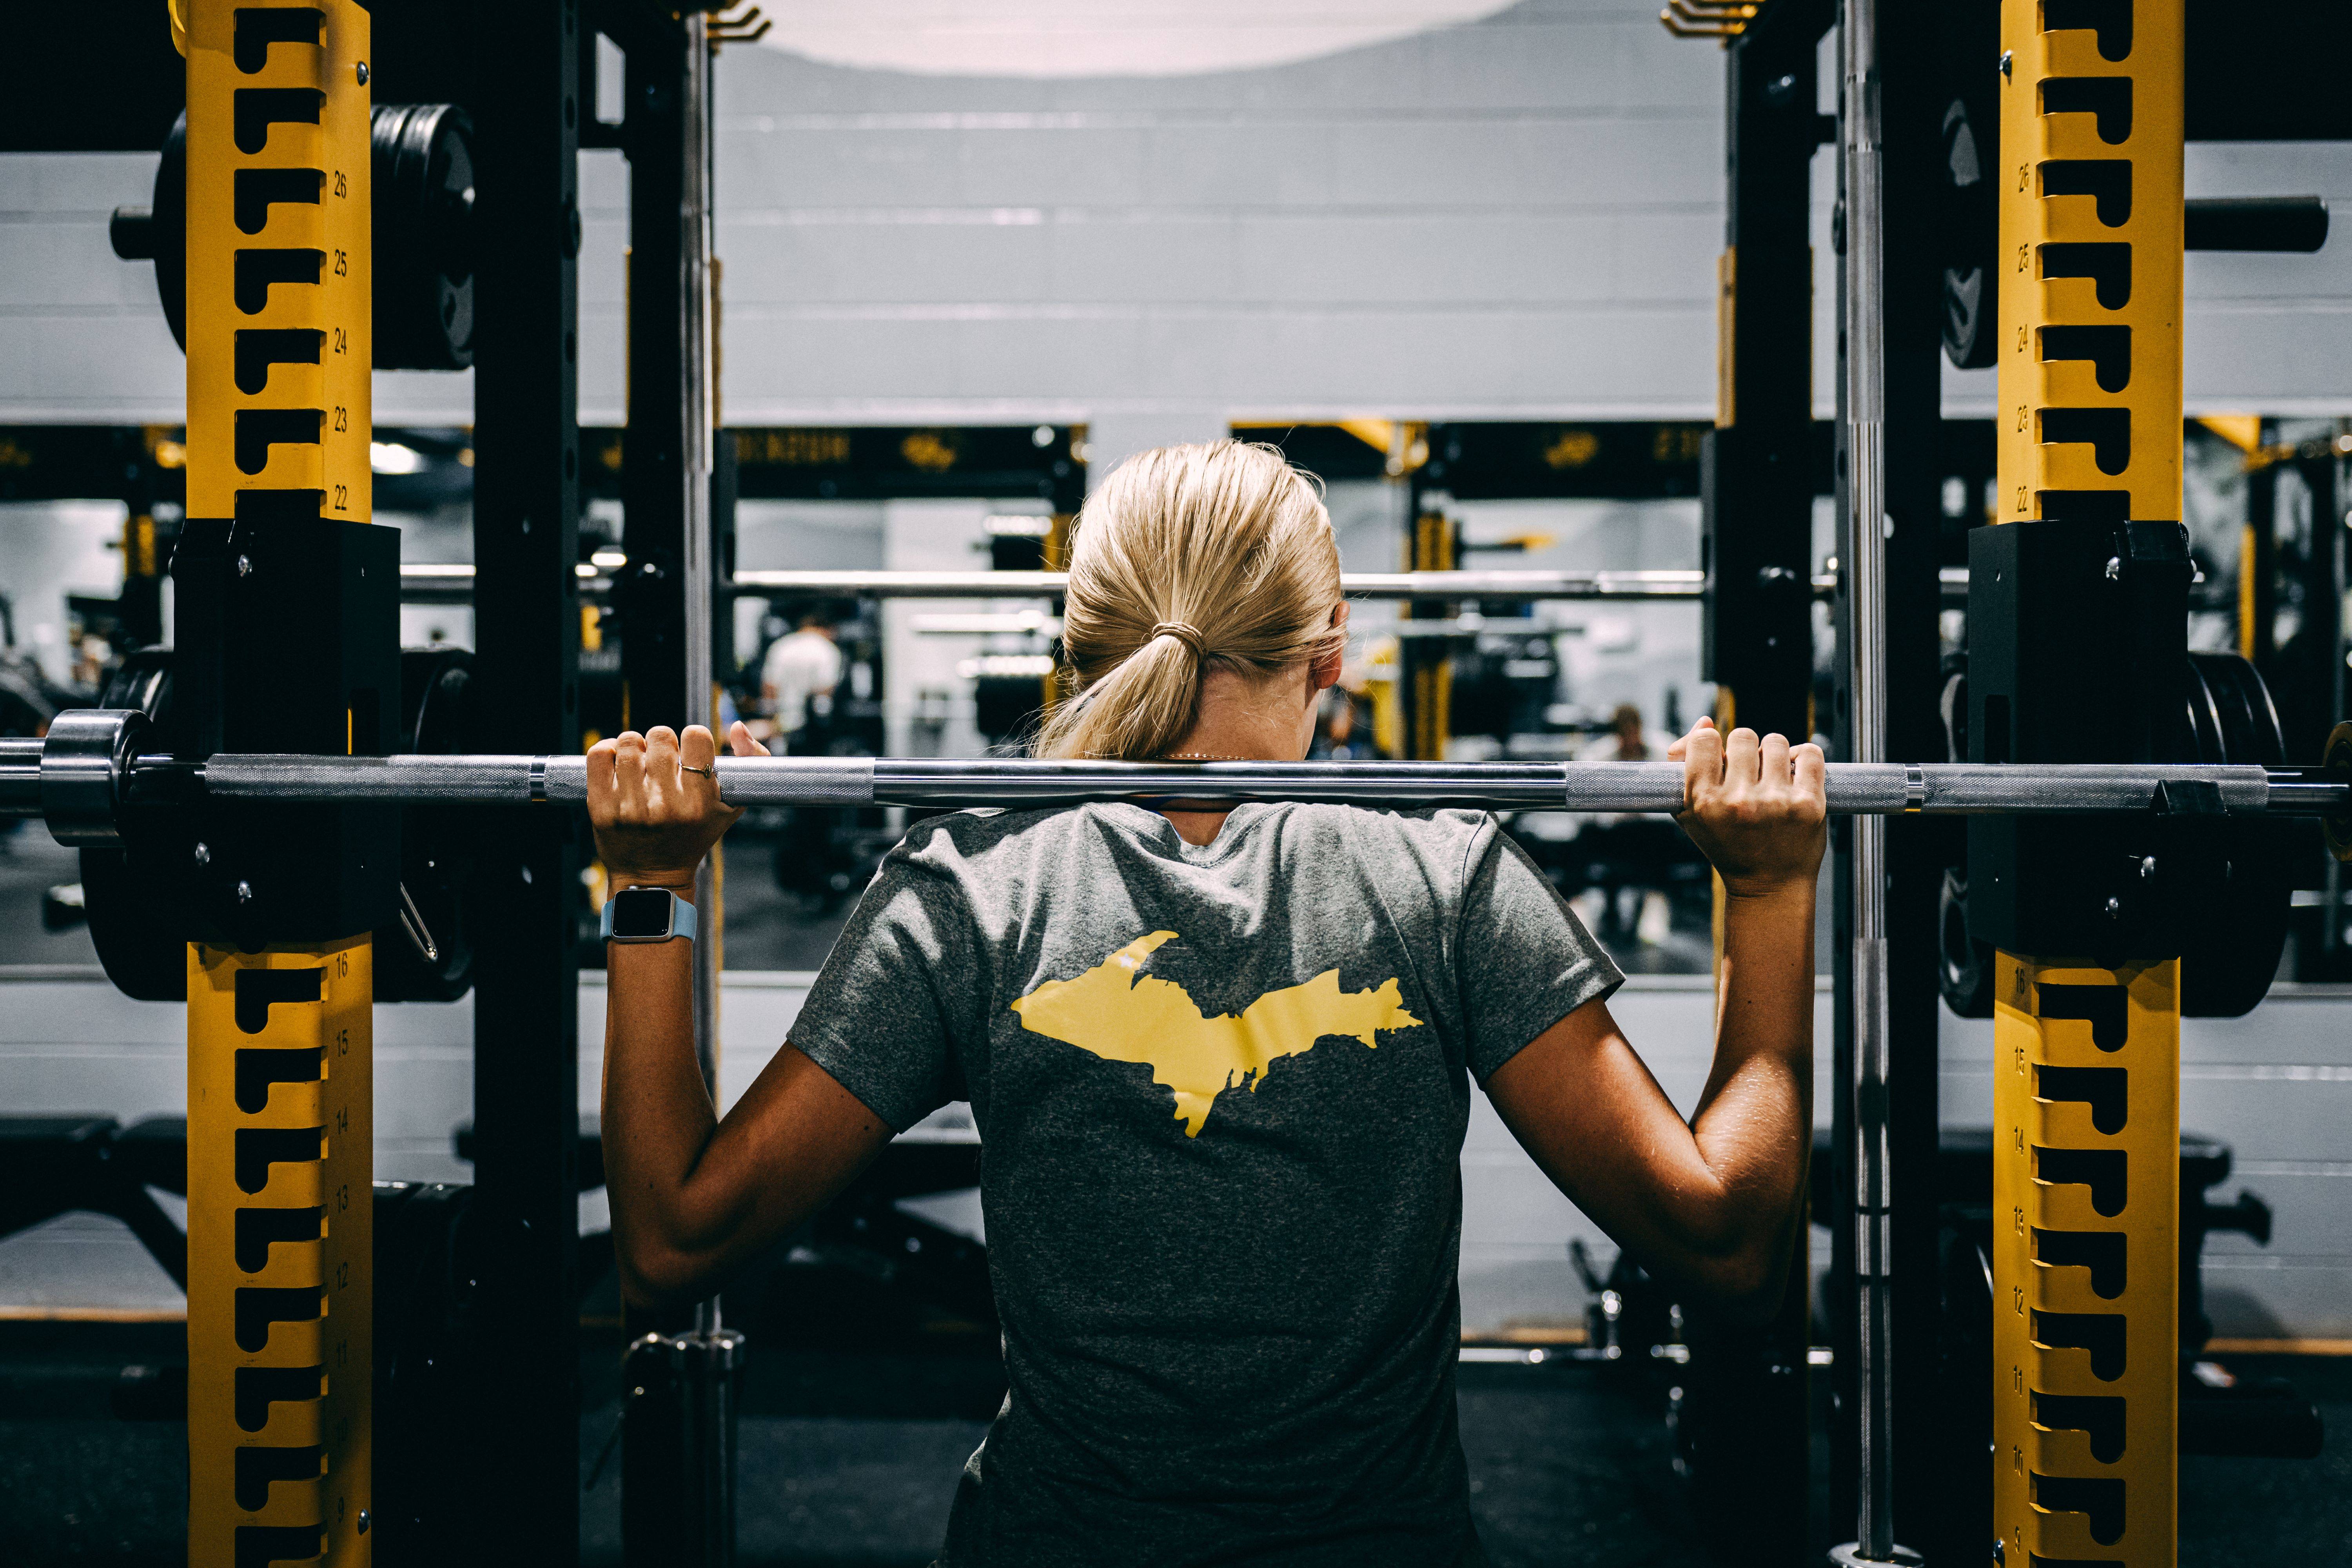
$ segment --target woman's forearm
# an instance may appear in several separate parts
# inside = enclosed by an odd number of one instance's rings
[[[694,1051],[692,942],[677,940],[656,943],[612,942],[607,949],[607,1015],[602,1130],[616,1248],[625,1275],[648,1280],[673,1273],[683,1254],[693,1253],[699,1229],[688,1203],[691,1177],[716,1129],[715,1110]]]
[[[1791,1252],[1810,1144],[1815,887],[1826,837],[1825,765],[1819,747],[1740,728],[1724,736],[1705,718],[1670,751],[1685,761],[1687,808],[1677,819],[1720,874],[1725,899],[1713,1068],[1695,1114],[1686,1121],[1597,1001],[1559,1021],[1489,1077],[1486,1087],[1507,1124],[1571,1199],[1653,1268],[1735,1309],[1769,1310]]]
[[[1769,1279],[1787,1240],[1811,1148],[1815,886],[1809,881],[1787,883],[1763,893],[1727,893],[1713,1068],[1692,1126],[1701,1153],[1722,1184],[1727,1228],[1738,1237],[1738,1252]]]
[[[708,1292],[733,1263],[814,1212],[888,1141],[891,1130],[835,1079],[798,1050],[780,1049],[721,1121],[694,1051],[693,949],[690,941],[609,943],[603,1133],[616,1258],[624,1289],[634,1301],[691,1300]],[[658,886],[691,900],[695,869],[739,813],[717,795],[713,737],[701,726],[689,726],[681,737],[663,727],[599,742],[588,757],[588,798],[598,849],[616,886]],[[729,734],[735,755],[763,754],[740,721]]]

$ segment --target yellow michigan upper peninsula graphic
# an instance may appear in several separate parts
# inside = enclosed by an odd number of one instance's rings
[[[1375,989],[1342,994],[1336,967],[1303,984],[1265,993],[1240,1014],[1204,1017],[1182,986],[1138,973],[1150,953],[1179,934],[1161,930],[1139,938],[1073,980],[1047,982],[1011,1005],[1027,1029],[1076,1046],[1108,1060],[1150,1064],[1154,1082],[1171,1088],[1187,1137],[1198,1136],[1219,1093],[1244,1083],[1255,1093],[1273,1060],[1307,1052],[1326,1036],[1353,1036],[1368,1047],[1376,1047],[1376,1032],[1420,1026],[1422,1023],[1402,1006],[1399,981],[1392,977]]]

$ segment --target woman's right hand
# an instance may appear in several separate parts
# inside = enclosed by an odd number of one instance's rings
[[[1667,755],[1685,763],[1685,808],[1676,820],[1707,857],[1733,896],[1750,897],[1780,890],[1793,883],[1813,885],[1826,844],[1825,762],[1820,746],[1808,742],[1792,746],[1779,733],[1759,737],[1751,729],[1736,729],[1726,738],[1703,716],[1687,735],[1673,743]]]
[[[661,725],[642,735],[633,731],[598,742],[588,753],[588,805],[598,852],[615,888],[638,883],[689,889],[702,858],[742,813],[722,802],[715,777],[715,743],[709,728],[692,724],[681,736]],[[735,755],[765,755],[766,752],[739,721],[729,733]]]

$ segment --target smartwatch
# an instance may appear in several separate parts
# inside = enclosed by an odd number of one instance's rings
[[[604,940],[625,942],[660,942],[681,937],[691,942],[698,933],[698,912],[696,906],[665,887],[635,886],[621,889],[604,902],[600,933]]]

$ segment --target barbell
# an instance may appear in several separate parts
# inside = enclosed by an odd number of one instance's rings
[[[1426,763],[1119,762],[844,757],[720,757],[714,774],[723,800],[739,806],[1038,807],[1119,799],[1166,805],[1294,801],[1388,806],[1436,805],[1611,813],[1675,813],[1685,806],[1684,767],[1674,762]],[[195,761],[150,752],[147,716],[134,710],[76,710],[58,715],[45,740],[0,739],[0,816],[43,818],[62,845],[115,845],[125,808],[221,800],[291,804],[513,805],[584,801],[588,759],[579,755],[391,755],[216,754]],[[1827,804],[1832,814],[1897,815],[2186,813],[2321,816],[2338,856],[2352,856],[2352,723],[2337,725],[2320,769],[2223,764],[1829,763]]]
[[[1706,596],[1706,573],[1690,569],[1651,570],[1474,570],[1344,574],[1341,592],[1349,598],[1381,601],[1404,600],[1698,602]],[[1045,571],[739,570],[717,590],[723,596],[793,596],[981,599],[1050,598],[1066,593],[1066,574]],[[476,572],[471,563],[409,563],[402,567],[402,594],[407,603],[470,603]],[[593,600],[610,595],[613,580],[585,563],[579,568],[578,592]],[[1952,604],[1964,601],[1968,574],[1965,567],[1940,569],[1939,592]],[[1801,590],[1816,599],[1834,598],[1839,578],[1832,572],[1806,579]]]

